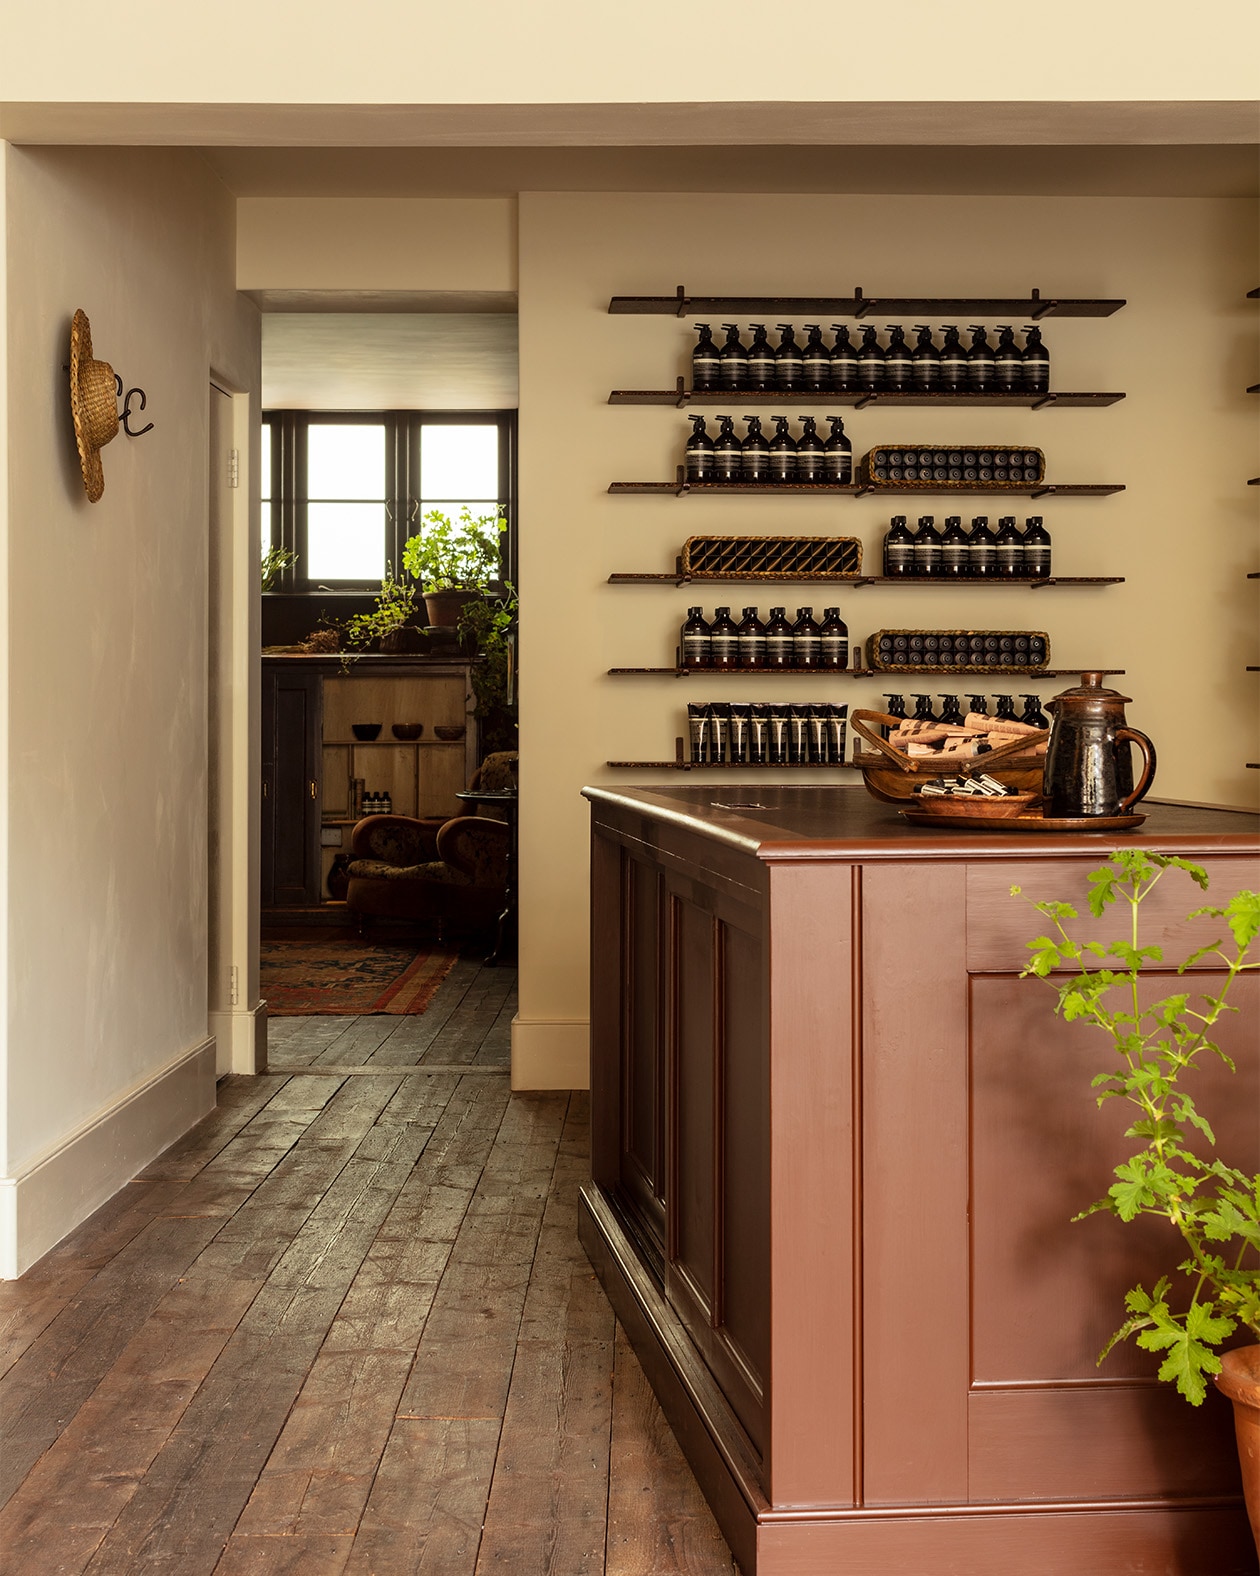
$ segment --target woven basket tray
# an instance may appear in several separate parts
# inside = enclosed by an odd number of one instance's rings
[[[694,536],[686,540],[682,554],[682,571],[691,578],[758,579],[796,580],[858,578],[861,573],[862,548],[859,539],[846,537],[736,537]]]
[[[1050,665],[1051,651],[1048,634],[1042,631],[885,629],[876,631],[867,638],[867,658],[869,667],[875,671],[904,673],[1011,674],[1036,672]],[[915,637],[990,638],[1026,638],[1030,641],[1038,640],[1043,643],[1044,654],[1009,663],[986,659],[977,661],[970,656],[965,660],[941,660],[936,652],[905,653],[906,661],[891,660],[880,651],[881,641],[886,637],[895,640],[898,636]],[[920,660],[909,660],[916,655]]]
[[[883,802],[904,806],[909,802],[918,803],[916,793],[922,782],[943,776],[989,775],[1023,793],[1041,794],[1045,758],[1029,752],[1027,736],[1014,738],[1009,746],[1003,746],[979,756],[958,759],[937,757],[910,757],[897,750],[879,735],[880,726],[895,728],[902,719],[886,713],[856,709],[850,717],[856,737],[874,748],[863,752],[855,746],[851,762],[862,771],[865,785],[872,796]]]
[[[861,462],[859,479],[864,483],[915,491],[949,489],[1017,490],[1045,481],[1045,454],[1037,448],[1010,445],[906,444],[885,443],[869,451]],[[924,456],[930,456],[930,475],[924,475]],[[996,466],[996,458],[1007,458],[1007,466]],[[907,468],[914,473],[909,478],[903,474]],[[999,478],[995,473],[1000,470],[1007,472]],[[986,456],[990,459],[987,465],[981,463]],[[907,458],[914,457],[907,467]]]

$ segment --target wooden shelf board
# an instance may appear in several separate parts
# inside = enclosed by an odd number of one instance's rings
[[[967,317],[1003,317],[1041,321],[1050,316],[1096,318],[1109,317],[1127,303],[1122,299],[1053,298],[1034,290],[1024,297],[984,298],[872,296],[857,288],[848,296],[734,296],[690,295],[679,285],[672,296],[613,296],[607,309],[611,315],[750,316],[847,317],[861,319],[874,316]]]
[[[327,747],[351,747],[355,748],[394,747],[441,747],[462,746],[465,741],[463,737],[455,740],[443,740],[435,738],[407,739],[396,739],[392,735],[388,738],[382,737],[372,740],[344,739],[335,739],[325,738],[322,742]]]
[[[1083,672],[1099,672],[1105,675],[1124,675],[1125,669],[1108,669],[1091,663],[1065,668],[1034,668],[1010,666],[978,668],[970,667],[901,667],[893,669],[746,669],[692,669],[677,667],[617,667],[607,670],[609,676],[669,676],[675,678],[714,678],[747,677],[761,679],[810,678],[895,678],[925,676],[969,678],[989,678],[1010,676],[1040,678],[1076,676]]]
[[[862,484],[799,484],[687,483],[676,481],[611,482],[607,490],[611,495],[644,494],[683,496],[704,494],[715,495],[811,496],[895,496],[910,499],[928,497],[1026,497],[1030,498],[1079,496],[1084,497],[1108,496],[1125,490],[1124,484],[1060,484],[1044,483],[1013,487],[1004,484],[936,485],[929,487],[909,487],[884,483]]]
[[[613,390],[608,397],[609,405],[686,407],[727,405],[739,401],[786,406],[824,403],[862,409],[873,405],[949,408],[1013,407],[1039,409],[1059,406],[1075,408],[1111,406],[1127,397],[1121,392],[991,393],[957,393],[830,391],[698,391],[676,389],[672,390]]]
[[[1023,578],[1000,579],[996,578],[971,579],[865,576],[803,576],[798,579],[781,577],[686,575],[676,571],[672,573],[616,573],[608,575],[608,583],[666,585],[677,588],[687,585],[698,585],[841,586],[854,588],[891,586],[958,590],[1027,588],[1033,590],[1057,587],[1099,586],[1124,583],[1124,577],[1077,577],[1053,576],[1035,579]]]
[[[859,770],[852,762],[834,763],[771,763],[767,762],[725,763],[693,763],[689,761],[667,760],[652,761],[642,760],[616,760],[606,762],[607,767],[623,769],[649,769],[687,771],[762,770],[798,771],[805,770],[826,771]]]

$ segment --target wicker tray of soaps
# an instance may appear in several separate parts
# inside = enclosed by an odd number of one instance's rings
[[[686,540],[682,554],[682,571],[689,578],[751,579],[792,581],[854,579],[861,577],[862,549],[860,540],[848,537],[724,536],[694,536]]]
[[[1031,673],[1049,666],[1051,651],[1048,634],[1043,631],[883,629],[873,633],[866,644],[870,669],[885,672],[974,674]]]
[[[849,717],[856,736],[871,747],[865,751],[855,750],[852,763],[862,771],[866,787],[875,799],[903,806],[915,800],[922,785],[945,774],[966,777],[981,773],[997,779],[1015,792],[1037,794],[1041,792],[1048,732],[1019,722],[968,714],[963,725],[918,722],[879,712],[858,709]],[[887,740],[882,735],[883,727],[890,731]]]
[[[1045,481],[1045,458],[1041,449],[1007,444],[882,444],[868,452],[860,463],[860,481],[885,488],[895,486],[911,491],[918,489],[940,490],[956,487],[970,491],[978,489],[1022,489]]]

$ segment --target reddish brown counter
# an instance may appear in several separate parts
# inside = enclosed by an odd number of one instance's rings
[[[1114,835],[963,834],[913,830],[858,788],[706,787],[593,790],[593,1183],[583,1192],[582,1238],[744,1572],[768,1576],[1231,1576],[1257,1568],[1240,1502],[1228,1404],[1213,1394],[1197,1412],[1154,1378],[1151,1358],[1126,1347],[1097,1369],[1095,1355],[1122,1315],[1122,1291],[1178,1262],[1177,1248],[1162,1231],[1069,1217],[1101,1193],[1125,1147],[1118,1101],[1097,1112],[1088,1085],[1108,1047],[1103,1035],[1056,1019],[1048,986],[1018,977],[1040,918],[1008,894],[1014,883],[1035,897],[1081,898],[1087,874],[1117,842]],[[1154,804],[1139,844],[1206,863],[1215,897],[1260,884],[1260,817],[1239,812]],[[1260,1167],[1259,979],[1235,986],[1239,1008],[1222,1037],[1240,1070],[1205,1073],[1203,1097],[1226,1153]],[[1204,899],[1187,878],[1170,876],[1143,909],[1171,964],[1213,935],[1183,918]]]

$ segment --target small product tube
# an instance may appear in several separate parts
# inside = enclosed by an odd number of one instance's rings
[[[828,707],[826,703],[814,703],[808,709],[808,759],[811,764],[820,765],[827,764]]]
[[[793,705],[789,707],[788,728],[788,760],[790,764],[807,764],[809,760],[809,716],[811,708],[807,705]]]
[[[708,756],[708,738],[709,732],[707,706],[702,703],[687,703],[691,763],[696,765],[707,764]]]
[[[789,717],[790,707],[785,703],[773,703],[768,706],[768,763],[772,765],[787,765],[789,757],[788,751],[789,741]]]
[[[731,765],[743,765],[749,763],[750,723],[751,706],[746,703],[732,703],[729,708],[729,725],[728,742],[729,760]]]
[[[764,704],[755,703],[750,706],[750,721],[749,764],[766,765],[769,758],[769,708]]]
[[[710,737],[709,762],[713,765],[725,765],[729,759],[728,748],[730,717],[730,708],[728,703],[714,703],[709,706],[710,720]]]
[[[827,763],[833,765],[842,765],[845,758],[848,705],[831,703],[827,706],[827,750],[826,755]]]

